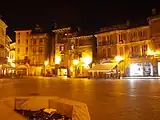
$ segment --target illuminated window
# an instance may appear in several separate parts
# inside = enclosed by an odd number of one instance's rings
[[[143,45],[142,48],[142,56],[143,56],[147,55],[147,51],[148,47],[147,45]]]
[[[64,46],[60,46],[60,51],[64,51]]]
[[[74,44],[71,45],[71,50],[75,49],[74,48]]]

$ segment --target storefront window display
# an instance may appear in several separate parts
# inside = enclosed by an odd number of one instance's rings
[[[130,76],[153,76],[153,67],[151,63],[131,63],[130,66]]]

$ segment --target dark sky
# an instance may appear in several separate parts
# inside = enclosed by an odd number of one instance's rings
[[[0,13],[3,17],[2,18],[6,23],[9,26],[8,31],[9,35],[13,38],[13,34],[15,29],[32,27],[33,26],[38,23],[41,24],[46,25],[47,27],[51,29],[52,20],[57,22],[59,26],[63,27],[68,26],[79,26],[83,28],[84,29],[89,29],[116,24],[120,24],[125,22],[126,20],[130,20],[136,22],[141,22],[145,20],[151,13],[151,9],[155,7],[156,8],[158,9],[158,0],[156,1],[152,0],[146,1],[148,0],[136,0],[132,1],[126,0],[103,0],[106,2],[103,2],[99,0],[67,0],[63,1],[59,0],[36,0],[7,0],[3,0],[3,3],[1,0],[0,5]]]

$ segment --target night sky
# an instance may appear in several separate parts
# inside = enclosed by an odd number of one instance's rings
[[[144,0],[136,0],[132,1],[126,0],[104,0],[105,2],[98,0],[95,2],[97,0],[84,0],[86,1],[78,0],[79,1],[73,0],[67,0],[63,1],[57,0],[41,0],[44,2],[33,0],[12,0],[12,2],[9,0],[3,0],[5,1],[0,1],[0,13],[2,16],[2,18],[9,27],[8,29],[8,33],[14,41],[14,30],[17,29],[33,27],[36,24],[43,24],[48,30],[52,28],[52,24],[55,20],[59,27],[75,26],[80,27],[84,30],[92,30],[96,28],[101,27],[108,26],[116,24],[122,24],[126,22],[126,20],[129,20],[134,23],[141,23],[145,21],[147,17],[151,15],[151,9],[156,7],[158,12],[159,11],[158,0],[157,1],[151,0],[148,1]]]

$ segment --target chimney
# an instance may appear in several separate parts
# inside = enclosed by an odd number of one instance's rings
[[[156,15],[156,8],[153,8],[152,11],[152,15]]]

